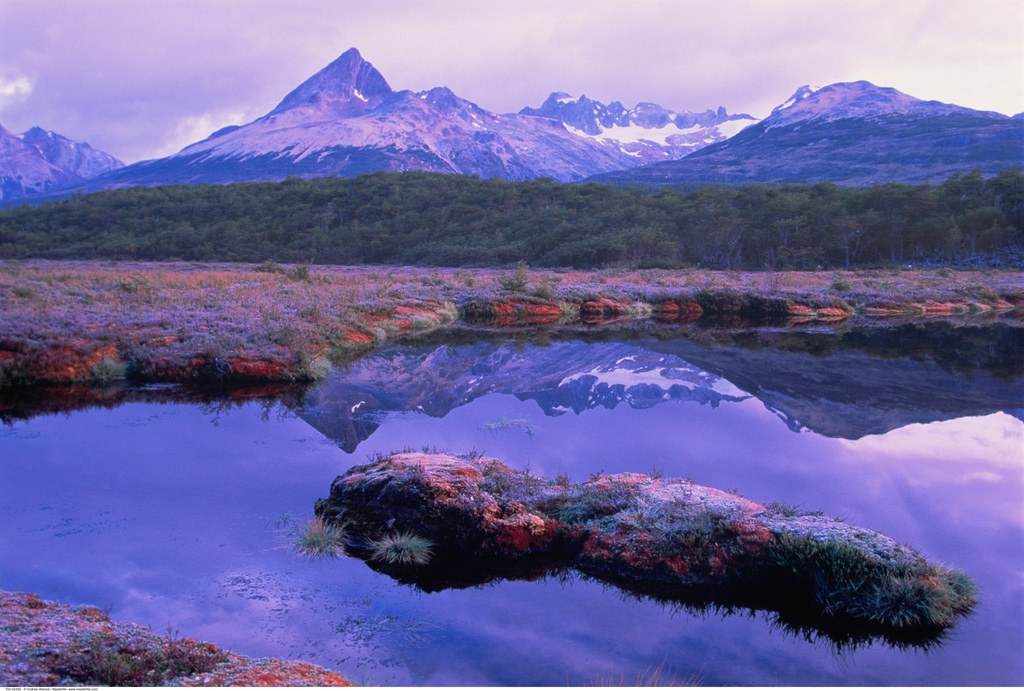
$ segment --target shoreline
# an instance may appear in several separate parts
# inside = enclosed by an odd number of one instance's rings
[[[0,389],[60,383],[156,382],[253,384],[313,381],[327,376],[333,366],[404,335],[430,333],[465,321],[495,328],[584,325],[600,329],[630,323],[686,324],[713,317],[779,320],[793,326],[838,326],[860,319],[905,321],[935,317],[984,320],[994,315],[1024,323],[1024,279],[1015,271],[889,270],[793,272],[667,271],[566,271],[384,267],[297,266],[230,264],[75,262],[0,262]]]
[[[111,620],[102,610],[89,606],[72,606],[42,600],[35,594],[0,591],[0,616],[5,624],[0,629],[0,683],[6,687],[79,686],[206,686],[210,687],[293,686],[333,687],[354,685],[339,673],[309,663],[268,658],[252,658],[223,650],[212,644],[172,635],[159,635],[137,624]]]

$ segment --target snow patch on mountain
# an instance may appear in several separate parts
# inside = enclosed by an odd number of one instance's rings
[[[574,97],[564,92],[553,92],[539,108],[523,108],[520,115],[549,118],[562,123],[568,132],[620,150],[646,162],[677,159],[711,144],[728,138],[758,121],[748,115],[728,115],[723,108],[702,113],[677,113],[652,103],[640,103],[630,110],[617,101],[607,105],[584,96]]]
[[[641,385],[653,386],[667,391],[674,386],[682,386],[692,389],[707,389],[730,397],[750,397],[747,393],[725,379],[675,358],[663,358],[655,362],[639,362],[637,358],[627,357],[616,361],[612,366],[602,365],[589,370],[571,374],[560,381],[557,386],[560,387],[575,381],[585,379],[593,386],[601,384],[611,387],[619,386],[628,389]]]

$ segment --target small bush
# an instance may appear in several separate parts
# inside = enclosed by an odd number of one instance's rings
[[[528,266],[525,262],[520,261],[514,273],[510,275],[502,275],[499,279],[499,285],[505,290],[512,292],[524,292],[528,284],[527,278]]]
[[[104,355],[102,359],[94,364],[91,369],[91,373],[93,378],[100,381],[112,381],[124,379],[127,374],[127,364],[118,360]]]
[[[284,269],[280,264],[270,259],[267,259],[260,264],[254,267],[253,271],[265,273],[273,273],[284,274]]]

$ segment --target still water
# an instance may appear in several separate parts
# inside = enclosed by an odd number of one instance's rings
[[[140,402],[11,420],[0,429],[0,589],[36,592],[45,599],[110,608],[110,616],[213,642],[242,654],[303,659],[338,670],[357,682],[391,685],[587,685],[662,670],[661,680],[699,675],[704,685],[1018,685],[1024,681],[1024,433],[1020,377],[991,369],[959,368],[931,357],[883,358],[865,348],[811,354],[814,348],[719,345],[642,337],[601,343],[487,341],[386,347],[342,370],[295,402]],[[763,612],[698,612],[638,598],[581,577],[491,583],[487,586],[427,594],[395,582],[354,558],[309,561],[290,551],[287,525],[308,516],[335,476],[377,452],[427,446],[459,452],[475,450],[548,478],[565,472],[575,482],[598,472],[656,471],[739,493],[758,502],[780,501],[837,516],[913,545],[929,558],[965,569],[981,587],[982,604],[937,647],[901,649],[878,643],[851,651],[789,633]]]

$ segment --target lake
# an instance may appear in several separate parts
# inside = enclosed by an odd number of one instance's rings
[[[110,608],[110,616],[214,643],[243,654],[307,660],[340,671],[357,683],[443,686],[582,685],[637,678],[660,668],[662,681],[699,676],[703,685],[1024,685],[1024,405],[1020,367],[1021,329],[908,325],[841,332],[804,329],[584,332],[554,338],[538,332],[519,338],[471,329],[441,341],[386,346],[337,370],[327,381],[280,398],[197,393],[174,386],[126,387],[96,394],[102,405],[8,402],[0,432],[0,589],[36,592],[45,599]],[[881,642],[849,649],[782,627],[769,612],[702,610],[650,600],[571,573],[532,581],[497,580],[481,587],[426,593],[394,581],[355,558],[309,560],[290,549],[289,527],[309,516],[336,476],[374,454],[412,447],[479,452],[549,479],[564,473],[575,483],[599,472],[657,472],[736,492],[761,503],[778,501],[844,518],[916,547],[930,559],[962,568],[979,583],[982,604],[935,646],[898,648]]]

